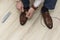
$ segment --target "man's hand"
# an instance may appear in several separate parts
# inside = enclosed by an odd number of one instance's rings
[[[27,17],[30,19],[33,15],[35,10],[33,10],[35,9],[31,7],[26,14],[26,18]]]
[[[24,10],[24,8],[22,7],[24,7],[22,2],[21,1],[17,1],[17,2],[16,6],[19,11],[23,12]]]

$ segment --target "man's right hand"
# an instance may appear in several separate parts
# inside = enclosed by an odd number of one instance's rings
[[[16,6],[19,11],[24,12],[24,8],[22,7],[24,7],[22,2],[21,1],[17,1],[17,2]]]

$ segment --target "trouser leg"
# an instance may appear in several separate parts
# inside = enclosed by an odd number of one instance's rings
[[[54,9],[56,4],[57,0],[45,0],[44,2],[44,6],[49,9]]]
[[[23,6],[24,4],[24,9],[26,9],[30,7],[30,1],[28,0],[22,0]]]

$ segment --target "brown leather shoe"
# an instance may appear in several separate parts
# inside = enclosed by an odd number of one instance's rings
[[[52,19],[49,13],[48,9],[44,8],[41,9],[41,10],[44,21],[44,22],[49,29],[52,29],[53,25]],[[45,9],[45,10],[44,11],[44,9]]]
[[[25,24],[28,18],[26,17],[26,13],[24,12],[23,11],[20,15],[20,24],[23,25]]]
[[[29,11],[26,9],[23,11],[25,12],[21,12],[20,17],[20,24],[23,25],[27,22],[28,18],[26,16],[26,11]]]

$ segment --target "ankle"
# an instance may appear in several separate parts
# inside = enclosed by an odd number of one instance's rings
[[[41,13],[49,12],[48,7],[47,9],[44,5],[41,9]]]

